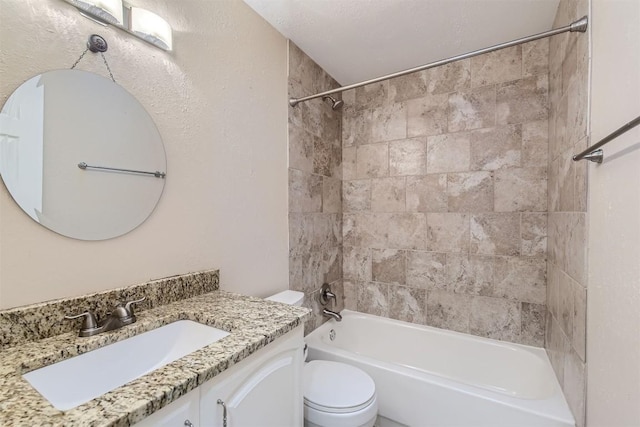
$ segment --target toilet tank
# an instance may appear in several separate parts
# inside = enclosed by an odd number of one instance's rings
[[[286,290],[271,296],[265,298],[266,300],[278,302],[290,305],[301,306],[303,302],[304,298],[304,293],[302,292],[290,290]]]

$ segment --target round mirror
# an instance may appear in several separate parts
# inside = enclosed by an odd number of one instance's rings
[[[154,209],[163,191],[165,180],[166,158],[160,135],[152,119],[138,101],[118,84],[96,74],[75,70],[59,70],[38,75],[25,82],[8,99],[0,114],[0,175],[12,197],[27,215],[42,225],[62,235],[83,240],[102,240],[125,234],[144,222]]]

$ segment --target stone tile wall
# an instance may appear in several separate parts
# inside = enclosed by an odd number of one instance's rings
[[[572,162],[572,156],[587,147],[588,53],[588,35],[580,33],[567,33],[550,38],[549,63],[550,68],[549,185],[548,197],[549,215],[549,239],[546,335],[546,348],[555,371],[579,427],[585,425],[586,365],[585,334],[586,330],[587,274],[586,256],[587,238],[587,176],[586,161]],[[588,14],[587,0],[561,0],[556,16],[554,26],[562,26]]]
[[[346,308],[407,321],[471,333],[477,335],[539,346],[543,346],[546,299],[548,105],[548,77],[549,39],[518,46],[345,92],[343,115],[343,273]]]
[[[330,283],[333,291],[338,295],[337,310],[342,310],[342,229],[341,166],[342,158],[341,135],[341,110],[333,111],[329,104],[318,99],[289,108],[289,268],[290,274],[289,285],[291,289],[305,292],[305,305],[313,310],[315,316],[305,324],[307,333],[320,325],[323,319],[318,301],[319,290],[324,282]],[[327,90],[339,86],[331,77],[289,40],[289,97],[299,97]]]

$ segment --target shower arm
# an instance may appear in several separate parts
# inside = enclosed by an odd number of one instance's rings
[[[585,16],[566,26],[511,41],[466,53],[405,70],[372,79],[333,89],[305,97],[289,99],[289,103],[293,108],[299,103],[360,87],[409,74],[443,65],[460,60],[529,42],[559,34],[567,32],[585,32],[588,25],[588,17]]]

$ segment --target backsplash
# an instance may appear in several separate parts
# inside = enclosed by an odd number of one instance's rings
[[[345,92],[343,119],[343,203],[344,283],[347,308],[396,319],[530,345],[543,346],[546,291],[548,105],[548,40],[540,40]]]
[[[219,289],[219,269],[174,276],[144,283],[76,297],[61,299],[30,305],[0,311],[0,349],[6,348],[25,342],[46,338],[79,329],[80,320],[69,321],[63,319],[65,315],[74,315],[87,311],[91,311],[100,317],[111,311],[117,304],[146,297],[146,300],[136,305],[135,310],[142,311],[191,297],[214,291]]]

